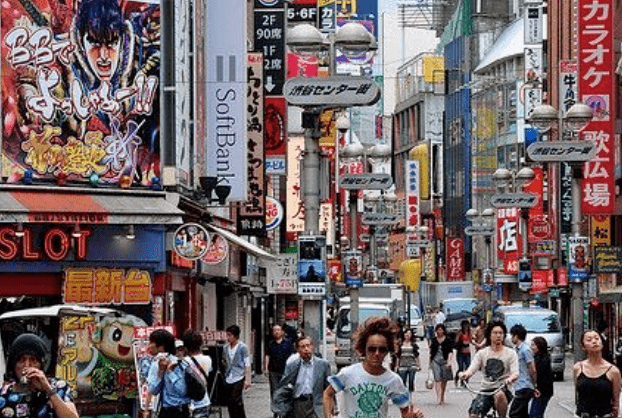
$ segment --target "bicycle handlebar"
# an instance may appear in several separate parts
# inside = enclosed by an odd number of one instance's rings
[[[477,395],[492,396],[499,392],[504,388],[506,387],[506,383],[503,383],[499,386],[493,390],[485,391],[476,390],[470,387],[466,379],[461,379],[461,380],[464,384],[466,389],[470,392]]]

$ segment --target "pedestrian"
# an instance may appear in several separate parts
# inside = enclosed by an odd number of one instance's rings
[[[519,376],[514,385],[514,399],[510,407],[509,414],[509,418],[529,418],[529,403],[533,397],[535,385],[537,380],[535,363],[533,354],[530,348],[525,342],[527,332],[523,325],[517,324],[510,329],[511,339],[517,354],[519,370]]]
[[[208,376],[212,369],[212,360],[210,356],[204,354],[201,350],[203,343],[203,337],[196,331],[189,329],[182,334],[182,340],[187,351],[187,355],[183,360],[198,372],[198,375],[203,377],[206,385],[206,393],[203,399],[199,401],[192,401],[192,418],[208,418],[210,414],[210,407],[211,401],[209,395],[209,391],[207,388]]]
[[[532,338],[531,345],[531,349],[534,355],[536,371],[536,381],[534,393],[534,397],[531,403],[529,413],[529,418],[543,418],[547,406],[549,401],[553,395],[553,377],[550,356],[548,352],[548,344],[545,338],[539,336]]]
[[[601,338],[603,345],[603,358],[610,363],[613,363],[613,358],[610,347],[610,341],[608,337],[608,325],[607,321],[601,319],[597,325],[597,330]]]
[[[435,326],[435,335],[430,347],[430,366],[432,370],[434,378],[434,385],[437,398],[437,402],[440,406],[445,404],[445,394],[448,381],[453,380],[453,376],[451,367],[453,356],[453,352],[454,344],[447,336],[445,325],[441,323]]]
[[[272,409],[277,416],[285,416],[293,418],[323,418],[323,393],[328,384],[328,378],[330,374],[330,364],[324,359],[313,355],[313,343],[310,336],[301,336],[296,343],[296,347],[299,357],[296,361],[289,362],[285,368],[283,377],[279,383]],[[287,396],[279,396],[279,394],[286,390]]]
[[[439,324],[444,324],[446,317],[445,313],[443,311],[443,305],[442,302],[436,310],[436,313],[434,319],[435,323],[434,324],[435,326]]]
[[[156,357],[150,368],[147,380],[149,392],[153,395],[159,395],[160,408],[157,418],[190,418],[189,408],[190,400],[186,394],[187,389],[185,384],[183,368],[178,363],[179,359],[175,356],[175,337],[169,331],[162,329],[157,329],[150,334],[149,339],[150,349],[157,352]]]
[[[185,346],[183,341],[179,339],[175,339],[175,354],[179,359],[183,359],[185,358],[187,354],[187,350]]]
[[[472,341],[476,351],[480,350],[486,346],[485,331],[486,333],[486,321],[483,319],[479,319],[477,327],[473,331],[473,336]]]
[[[414,334],[412,329],[407,329],[404,334],[404,339],[399,349],[399,354],[397,362],[397,370],[404,384],[412,394],[415,389],[415,376],[417,371],[421,370],[419,354],[419,347],[415,341],[413,336]]]
[[[293,343],[290,340],[285,338],[283,329],[281,325],[276,324],[272,328],[272,339],[269,343],[266,349],[264,372],[269,377],[270,393],[271,403],[274,399],[274,393],[283,376],[286,362],[288,357],[295,352]]]
[[[44,359],[50,355],[45,344],[41,338],[34,334],[25,333],[18,336],[11,345],[9,350],[4,382],[0,391],[0,400],[3,416],[7,417],[44,418],[78,418],[78,413],[71,396],[71,389],[65,381],[47,377],[44,370]]]
[[[432,340],[434,337],[434,329],[435,321],[434,323],[435,311],[429,304],[426,308],[426,310],[423,321],[423,324],[425,328],[425,332],[426,338],[428,342],[428,346],[430,345]]]
[[[371,317],[366,320],[365,324],[359,327],[354,334],[354,346],[357,352],[363,357],[363,361],[343,368],[338,374],[327,378],[330,384],[323,393],[324,418],[332,418],[334,413],[335,393],[343,391],[343,405],[339,405],[341,416],[350,417],[365,416],[379,418],[387,418],[389,400],[399,407],[402,418],[424,418],[423,411],[412,406],[408,390],[398,375],[382,366],[385,358],[390,351],[396,351],[395,338],[398,331],[396,324],[386,317]]]
[[[458,374],[460,379],[467,380],[479,370],[483,372],[483,379],[480,385],[482,392],[497,390],[502,385],[506,387],[494,394],[494,396],[479,394],[473,399],[469,409],[470,418],[477,418],[485,416],[494,404],[499,418],[506,418],[507,408],[512,399],[512,395],[508,387],[518,378],[518,359],[516,351],[503,345],[508,330],[504,323],[498,320],[493,320],[487,326],[485,334],[486,347],[476,352],[471,364],[467,370]]]
[[[604,417],[619,418],[619,401],[621,385],[621,378],[619,369],[603,358],[603,344],[599,332],[592,330],[586,330],[581,337],[581,344],[587,355],[585,360],[577,362],[573,367],[573,379],[575,384],[576,416],[581,417],[585,415],[592,417]]]
[[[243,342],[239,341],[240,329],[238,325],[231,325],[226,330],[227,345],[225,344],[223,355],[225,363],[225,376],[224,395],[227,402],[227,406],[230,417],[241,418],[246,418],[243,400],[243,390],[247,390],[251,388],[251,368],[250,357],[248,348]]]
[[[458,386],[458,373],[466,370],[470,364],[471,358],[471,352],[472,336],[471,325],[468,320],[462,320],[460,333],[456,334],[455,341],[458,371],[455,376],[455,385]]]

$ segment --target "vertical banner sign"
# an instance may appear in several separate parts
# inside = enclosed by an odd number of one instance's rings
[[[406,226],[420,226],[420,204],[419,200],[420,198],[419,194],[420,190],[419,175],[419,161],[415,160],[406,160],[405,163],[406,197]]]
[[[268,163],[267,166],[274,165],[274,170],[270,173],[277,174],[283,174],[285,173],[277,173],[279,167],[279,162],[284,162],[286,151],[287,133],[286,114],[286,101],[284,97],[266,97],[264,102],[265,104],[264,116],[265,122],[265,151]]]
[[[262,86],[263,82],[262,72],[263,68],[263,56],[259,53],[248,53],[247,106],[247,197],[240,207],[237,229],[239,234],[261,236],[265,235],[265,186],[264,173],[265,169],[264,152],[264,139],[263,90]]]
[[[525,117],[527,118],[531,116],[533,109],[542,103],[542,88],[543,62],[543,52],[541,44],[540,46],[527,46],[524,50],[525,74],[525,84],[532,86],[525,89]]]
[[[447,280],[450,281],[461,281],[465,279],[464,250],[464,239],[460,238],[447,238]]]
[[[542,167],[533,167],[534,179],[530,182],[524,186],[524,192],[529,193],[535,194],[538,196],[538,200],[537,205],[529,209],[529,214],[531,218],[535,215],[540,215],[544,213],[543,200],[544,186],[543,171]]]
[[[301,183],[300,185],[302,155],[304,150],[304,137],[292,137],[288,139],[287,166],[286,195],[287,206],[286,207],[286,219],[287,223],[286,228],[287,233],[298,233],[304,231],[304,208],[301,193]]]
[[[560,167],[560,234],[567,234],[571,233],[572,227],[573,200],[572,199],[572,169],[569,163],[561,162]]]
[[[504,272],[507,274],[518,274],[518,260],[521,254],[522,246],[522,239],[519,230],[519,216],[517,208],[499,208],[497,218],[497,242],[499,243],[497,249],[497,258],[504,261]]]
[[[191,87],[194,83],[191,78],[192,70],[190,56],[191,27],[190,20],[190,9],[188,0],[180,0],[175,2],[175,80],[177,81],[175,89],[175,137],[177,177],[180,185],[190,187],[190,176],[191,106]]]
[[[591,231],[590,238],[591,242],[594,247],[601,246],[611,246],[611,217],[604,215],[593,215],[591,218]]]
[[[614,14],[614,4],[612,0],[578,0],[578,37],[579,89],[581,101],[592,108],[594,118],[583,131],[585,139],[595,142],[597,149],[597,156],[585,164],[581,187],[581,209],[584,214],[613,214],[615,193],[614,180],[614,93],[615,89],[614,64],[614,34],[613,30]]]
[[[61,2],[4,0],[1,8],[3,129],[0,153],[3,173],[10,183],[18,182],[25,170],[30,170],[36,178],[51,180],[62,178],[70,181],[85,182],[90,179],[104,184],[133,183],[147,187],[154,176],[160,176],[159,134],[160,12],[159,2],[143,1],[110,2],[104,17],[100,13],[98,2]],[[101,44],[107,45],[108,57],[100,58]]]
[[[257,1],[261,5],[254,10],[254,47],[256,52],[263,53],[264,59],[264,84],[265,94],[269,96],[281,96],[285,79],[285,14],[282,1]],[[228,8],[230,11],[235,9]]]
[[[524,43],[527,45],[541,44],[543,39],[543,15],[541,6],[541,3],[525,3],[524,26]]]
[[[247,49],[246,38],[246,0],[233,0],[225,2],[221,0],[208,0],[208,88],[208,135],[206,168],[208,176],[216,177],[219,185],[231,186],[230,200],[242,201],[247,199],[246,116]],[[230,11],[237,10],[236,14]]]
[[[324,233],[326,240],[326,245],[334,248],[335,242],[334,217],[333,202],[330,200],[320,204],[319,217],[319,226],[320,232]]]
[[[200,92],[196,92],[193,96],[194,100],[194,153],[195,157],[193,162],[195,179],[194,184],[200,184],[198,178],[203,175],[206,162],[205,157],[207,132],[206,125],[207,119],[206,90],[204,87]],[[193,28],[194,40],[194,77],[197,86],[207,86],[205,64],[206,60],[205,56],[206,52],[207,15],[206,4],[203,2],[195,2],[193,6],[194,8]]]
[[[562,118],[565,118],[570,107],[576,103],[578,98],[578,63],[567,61],[561,61],[560,64],[559,91],[559,108],[562,113]]]
[[[319,28],[322,32],[327,33],[336,31],[336,0],[318,0],[318,18]]]

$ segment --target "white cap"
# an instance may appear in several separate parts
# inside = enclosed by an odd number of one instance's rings
[[[176,349],[182,347],[184,347],[184,344],[182,340],[176,339],[175,342],[175,347]]]

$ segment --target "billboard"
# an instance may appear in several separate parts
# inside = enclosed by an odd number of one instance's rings
[[[2,9],[2,94],[4,130],[2,140],[2,174],[11,182],[17,182],[27,169],[36,178],[53,180],[57,178],[74,182],[94,180],[108,184],[123,182],[149,185],[153,176],[160,176],[159,119],[160,7],[157,1],[125,1],[122,8],[118,0],[88,0],[61,3],[38,0],[28,2],[29,8],[20,0],[5,0]]]

